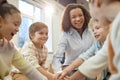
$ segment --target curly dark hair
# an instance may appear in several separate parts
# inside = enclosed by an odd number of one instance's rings
[[[88,29],[88,24],[91,17],[88,11],[87,12],[87,8],[86,10],[85,7],[83,5],[79,4],[71,3],[73,4],[68,4],[64,10],[61,22],[62,28],[62,30],[66,32],[69,31],[72,26],[70,19],[70,12],[72,9],[79,8],[82,10],[85,20],[84,24],[83,25],[83,32],[87,27]]]

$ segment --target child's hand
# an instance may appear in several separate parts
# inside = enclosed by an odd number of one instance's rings
[[[72,80],[70,77],[66,76],[62,79],[65,80]]]
[[[52,74],[50,74],[52,75],[48,77],[48,80],[54,80],[54,76],[56,75]]]
[[[15,73],[12,77],[12,80],[30,80],[23,74],[19,73]]]
[[[60,71],[55,74],[54,79],[55,80],[60,80],[64,78],[67,74],[67,71],[63,71],[65,70],[61,71]]]

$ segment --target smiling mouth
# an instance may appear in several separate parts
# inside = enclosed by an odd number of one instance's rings
[[[11,36],[14,36],[14,33],[11,33]]]
[[[99,38],[99,35],[96,35],[95,38]]]

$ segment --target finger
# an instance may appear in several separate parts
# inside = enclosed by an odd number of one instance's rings
[[[63,74],[59,75],[58,79],[60,79],[64,78],[66,74],[62,73]]]
[[[22,74],[18,73],[13,75],[13,80],[19,79],[19,76],[20,78]]]
[[[13,80],[29,80],[27,77],[21,74],[15,74]]]
[[[57,80],[61,74],[60,73],[56,73],[54,77],[54,80]]]
[[[13,80],[15,80],[18,76],[18,74],[13,74],[12,76]]]
[[[62,79],[67,80],[71,80],[70,77],[66,76]]]

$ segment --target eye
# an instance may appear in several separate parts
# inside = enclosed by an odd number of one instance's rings
[[[45,34],[48,35],[48,33]]]
[[[45,33],[41,32],[39,34],[43,35]]]
[[[100,26],[96,26],[96,29],[100,29]]]
[[[13,24],[16,26],[17,26],[17,23]]]
[[[76,17],[72,16],[71,19],[72,19]]]
[[[79,17],[84,16],[81,14],[79,14]]]
[[[18,27],[21,25],[18,23],[14,23],[15,26]]]

